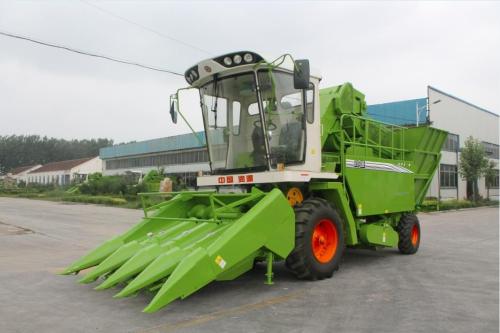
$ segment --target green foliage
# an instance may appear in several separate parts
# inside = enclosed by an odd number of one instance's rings
[[[496,168],[496,163],[493,161],[489,161],[489,162],[484,172],[486,186],[489,190],[492,187],[495,182],[495,181],[498,176],[498,171]]]
[[[20,197],[33,199],[34,198],[42,198],[45,196],[39,193],[30,192],[26,192],[24,193],[20,193],[16,196]]]
[[[57,186],[57,185],[52,183],[48,184],[36,183],[28,183],[26,187],[27,191],[30,192],[39,192],[37,193],[54,190]]]
[[[109,139],[103,139],[103,138],[87,140],[69,140],[44,137],[37,135],[11,135],[9,136],[0,136],[0,174],[19,166],[24,166],[38,164],[45,164],[51,162],[74,159],[93,156],[98,156],[100,148],[112,145],[113,141]]]
[[[162,168],[158,170],[153,170],[149,171],[145,177],[144,176],[143,182],[149,182],[153,183],[160,182],[165,178],[163,168]]]
[[[138,193],[144,192],[148,192],[149,190],[147,183],[142,182],[142,183],[131,185],[128,186],[126,195],[135,197]]]
[[[104,196],[85,196],[81,195],[83,196],[72,196],[62,197],[61,200],[64,201],[68,202],[89,203],[98,204],[111,205],[115,206],[116,205],[123,205],[127,204],[127,200],[123,198],[119,198]]]
[[[496,168],[496,163],[493,161],[489,161],[489,162],[484,172],[485,182],[485,183],[487,190],[487,197],[489,200],[490,196],[490,190],[494,185],[496,181],[499,176],[499,172]]]
[[[15,194],[13,195],[23,192],[22,189],[15,187],[9,187],[1,186],[0,189],[0,194],[5,194],[10,195]]]
[[[446,200],[439,202],[439,210],[441,211],[457,209],[477,207],[486,206],[498,206],[498,201],[484,200],[477,201],[475,202],[467,200],[458,200],[454,199],[452,200]],[[438,201],[435,199],[427,199],[423,201],[420,211],[436,211],[438,207]]]
[[[129,185],[123,177],[119,176],[106,176],[102,177],[94,177],[87,182],[80,185],[79,191],[84,194],[94,195],[103,194],[124,194],[127,189],[127,185]]]
[[[88,175],[88,180],[91,181],[97,181],[99,180],[103,177],[101,172],[96,172]]]
[[[135,197],[140,192],[147,192],[148,188],[146,183],[136,184],[134,177],[130,177],[118,175],[112,176],[104,176],[100,173],[96,173],[89,175],[88,181],[80,185],[79,186],[79,192],[83,194],[92,195],[120,195],[128,197]]]
[[[127,185],[127,194],[122,195],[120,194],[94,195],[69,193],[61,188],[55,188],[48,185],[42,185],[38,184],[37,186],[29,186],[25,188],[14,187],[10,188],[0,187],[0,196],[17,197],[33,199],[37,199],[55,201],[61,201],[98,204],[117,206],[136,209],[141,207],[141,204],[137,197],[136,193],[145,191],[143,187],[140,187],[146,185]],[[105,179],[107,177],[101,177]]]
[[[464,144],[464,147],[461,151],[459,167],[459,173],[463,179],[473,183],[473,194],[472,199],[477,201],[478,197],[478,187],[477,182],[478,178],[483,175],[488,166],[488,160],[483,146],[480,141],[470,136],[467,139]]]
[[[484,174],[484,172],[488,166],[488,160],[487,160],[483,145],[476,139],[470,137],[465,141],[465,145],[461,152],[459,170],[459,172],[463,179],[469,181],[473,181],[475,180]]]

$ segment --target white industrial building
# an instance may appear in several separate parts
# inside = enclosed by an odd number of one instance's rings
[[[14,169],[7,173],[7,177],[11,178],[18,184],[22,182],[27,183],[28,181],[28,176],[29,172],[33,171],[41,167],[43,165],[39,164],[35,164],[37,165],[34,165],[18,167]]]
[[[199,171],[207,172],[211,170],[208,163],[208,153],[205,144],[205,136],[203,132],[199,132],[195,134],[191,133],[137,142],[106,147],[100,150],[100,157],[103,161],[104,167],[103,175],[113,175],[131,173],[138,173],[145,174],[150,170],[162,168],[170,175],[174,175],[182,179],[186,184],[195,185],[195,179]]]
[[[470,136],[481,141],[490,159],[496,163],[497,173],[496,183],[489,193],[491,198],[498,200],[499,196],[498,171],[499,159],[499,115],[432,87],[428,88],[429,111],[430,119],[433,126],[446,130],[450,133],[442,153],[440,172],[432,181],[428,195],[439,197],[443,199],[452,198],[461,199],[467,197],[467,182],[456,175],[460,157],[460,148],[464,146],[464,141]],[[485,178],[481,178],[478,183],[480,196],[487,197]],[[473,190],[469,184],[469,191]]]
[[[68,185],[74,182],[78,182],[86,180],[89,174],[97,172],[102,172],[102,160],[98,157],[92,157],[88,158],[85,158],[70,160],[48,163],[28,173],[26,183],[49,184]]]

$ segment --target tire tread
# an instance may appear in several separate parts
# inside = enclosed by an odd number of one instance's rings
[[[404,214],[401,218],[397,226],[396,232],[397,230],[399,237],[398,247],[399,251],[403,254],[415,254],[418,249],[420,241],[420,231],[419,220],[415,214]],[[411,241],[411,234],[412,228],[416,223],[419,227],[419,241],[415,247]]]
[[[300,205],[295,208],[296,224],[296,246],[286,260],[286,265],[299,279],[320,280],[332,277],[334,271],[338,270],[340,260],[336,260],[335,264],[331,270],[326,272],[321,272],[314,269],[308,259],[307,254],[308,249],[304,248],[304,240],[311,223],[310,218],[316,210],[329,210],[336,218],[341,226],[343,225],[339,215],[335,209],[325,200],[321,198],[314,197],[306,200]],[[338,250],[340,253],[338,254],[341,259],[345,248],[342,235],[342,241]],[[343,235],[343,230],[342,229],[338,231]]]

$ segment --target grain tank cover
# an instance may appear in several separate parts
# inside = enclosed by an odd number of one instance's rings
[[[342,85],[321,89],[320,92],[321,122],[322,130],[321,140],[323,148],[328,151],[339,149],[338,142],[339,140],[338,135],[341,128],[340,125],[340,118],[344,115],[350,115],[362,117],[365,117],[367,108],[364,94],[353,88],[352,83],[346,83]]]

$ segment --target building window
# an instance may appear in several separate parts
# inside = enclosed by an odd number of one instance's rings
[[[494,144],[485,142],[482,142],[485,152],[488,158],[495,159],[499,159],[499,145]]]
[[[441,164],[440,167],[440,185],[441,187],[452,188],[456,188],[457,186],[458,179],[457,174],[457,166],[453,165]]]
[[[497,169],[498,170],[494,170],[495,174],[495,177],[491,180],[493,180],[492,184],[490,184],[490,189],[498,189],[499,187],[499,170]],[[485,182],[485,186],[488,187],[486,183],[486,179]]]
[[[445,142],[443,149],[445,151],[455,152],[459,151],[459,137],[458,135],[449,133]]]
[[[198,149],[194,150],[178,151],[167,153],[142,157],[134,157],[109,160],[105,161],[107,170],[120,169],[127,169],[139,167],[156,167],[180,164],[201,163],[208,162],[208,154],[206,149]]]

